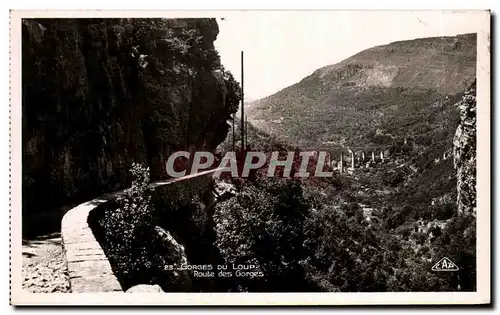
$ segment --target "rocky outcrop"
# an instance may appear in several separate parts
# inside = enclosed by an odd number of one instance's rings
[[[179,244],[169,232],[158,226],[155,226],[155,235],[163,246],[166,254],[165,259],[169,264],[174,266],[176,269],[166,271],[169,282],[171,288],[178,291],[188,291],[191,287],[191,279],[188,271],[181,269],[189,263],[183,246]]]
[[[475,84],[465,93],[462,100],[458,104],[460,112],[460,122],[455,134],[453,142],[454,148],[453,154],[454,160],[454,165],[457,171],[457,207],[459,213],[470,213],[475,214],[476,210],[476,89]]]
[[[215,19],[32,19],[23,21],[22,52],[23,85],[22,89],[23,145],[23,213],[41,212],[68,203],[89,199],[106,191],[112,191],[128,187],[130,180],[128,170],[133,161],[150,166],[152,181],[165,178],[165,162],[171,152],[192,147],[213,150],[226,136],[229,128],[226,121],[236,109],[238,100],[235,84],[223,69],[213,43],[219,31]]]

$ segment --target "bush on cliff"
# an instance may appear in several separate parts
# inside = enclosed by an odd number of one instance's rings
[[[152,189],[148,187],[149,181],[149,168],[139,164],[134,163],[131,168],[133,179],[131,187],[125,191],[124,195],[105,207],[104,215],[99,221],[101,225],[100,232],[103,236],[102,246],[118,278],[125,289],[131,286],[139,284],[159,284],[165,291],[185,291],[190,289],[190,281],[188,276],[181,272],[177,273],[169,272],[165,267],[172,264],[181,263],[187,263],[183,247],[177,243],[168,232],[156,225],[156,219],[152,212],[151,197]]]
[[[152,236],[153,226],[153,218],[151,214],[150,204],[151,198],[150,191],[147,187],[149,183],[149,170],[143,166],[134,163],[129,171],[133,174],[133,179],[131,187],[125,191],[124,195],[119,197],[115,203],[104,211],[104,217],[101,221],[105,239],[104,246],[114,265],[125,278],[132,276],[131,273],[142,269],[146,266],[151,266],[152,252],[141,242]]]
[[[396,258],[396,252],[387,250],[381,247],[384,242],[367,223],[358,209],[349,204],[340,207],[330,204],[326,204],[312,211],[305,225],[305,240],[304,245],[306,252],[310,254],[303,263],[307,271],[307,278],[318,286],[320,290],[337,292],[346,291],[384,291],[386,287],[386,280],[391,273],[391,269],[388,261]]]
[[[234,278],[234,286],[236,290],[245,291],[293,291],[304,290],[304,277],[302,268],[299,262],[306,256],[302,245],[304,240],[303,226],[307,216],[309,207],[302,193],[300,183],[287,179],[273,178],[254,182],[248,182],[243,186],[240,194],[216,206],[214,217],[217,235],[216,243],[226,263],[242,264],[259,266],[255,271],[262,272],[263,277],[247,278]]]

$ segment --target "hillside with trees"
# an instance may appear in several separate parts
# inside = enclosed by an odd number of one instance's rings
[[[475,132],[475,34],[446,38],[431,38],[400,42],[366,50],[336,65],[322,68],[300,82],[264,99],[254,102],[247,110],[250,122],[247,132],[248,144],[252,149],[270,151],[326,149],[331,145],[347,148],[351,146],[384,146],[388,154],[386,160],[367,167],[361,166],[347,173],[335,172],[329,180],[266,178],[264,171],[256,179],[244,181],[241,193],[216,207],[216,217],[222,236],[217,240],[227,260],[250,259],[263,267],[264,275],[281,277],[273,283],[255,280],[239,284],[242,291],[265,287],[269,291],[287,289],[293,291],[305,288],[321,291],[474,291],[476,287],[475,268],[476,247],[475,196]],[[457,273],[442,273],[431,271],[432,266],[443,257],[448,257],[461,268]],[[259,240],[270,236],[276,242],[275,251],[260,252]],[[219,149],[230,151],[231,133]],[[301,281],[288,281],[287,274],[302,275]],[[293,232],[283,228],[288,219],[294,221]],[[299,265],[291,264],[288,255],[298,255]],[[245,238],[233,231],[245,231]],[[236,121],[236,140],[240,132]]]
[[[474,291],[476,287],[476,231],[474,174],[475,160],[467,157],[475,156],[475,136],[473,131],[475,107],[475,85],[471,85],[453,104],[444,99],[445,107],[461,113],[457,123],[447,125],[444,137],[428,146],[401,145],[393,150],[390,159],[369,168],[358,168],[349,173],[334,172],[333,177],[328,179],[266,177],[267,164],[254,177],[236,182],[239,189],[231,198],[216,205],[214,217],[217,232],[216,243],[221,252],[222,260],[228,262],[248,262],[260,266],[263,278],[243,279],[232,284],[232,289],[239,291],[295,291],[362,292],[407,291]],[[287,151],[292,147],[250,125],[248,129],[248,145],[258,150]],[[435,272],[430,269],[443,257],[448,258],[460,267],[458,272]],[[229,148],[231,134],[219,149]],[[457,183],[457,173],[462,178]]]
[[[341,62],[317,70],[297,83],[263,99],[253,102],[247,111],[249,120],[258,128],[277,136],[294,145],[314,148],[332,145],[348,146],[379,145],[406,138],[422,144],[425,139],[434,137],[433,130],[439,129],[450,120],[441,116],[451,115],[452,109],[443,109],[439,107],[449,105],[457,101],[457,95],[468,89],[475,79],[476,71],[476,34],[466,34],[453,37],[426,38],[397,42],[365,50]],[[451,101],[442,103],[448,97]],[[457,117],[450,117],[451,121]]]

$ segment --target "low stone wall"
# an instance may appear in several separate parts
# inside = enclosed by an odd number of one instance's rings
[[[111,268],[111,266],[102,248],[94,236],[92,231],[87,222],[89,214],[100,205],[108,201],[110,199],[94,199],[94,200],[81,204],[67,212],[62,221],[61,232],[63,245],[67,260],[71,291],[74,293],[93,292],[102,292],[123,291]]]
[[[102,248],[96,239],[88,223],[88,219],[91,212],[101,205],[109,201],[125,194],[126,190],[116,192],[107,194],[95,199],[81,204],[67,212],[62,219],[61,231],[62,241],[67,260],[71,291],[75,293],[92,292],[111,292],[115,291],[123,292],[121,285],[113,272],[110,264]],[[218,169],[212,169],[178,178],[174,178],[162,181],[152,183],[148,186],[154,189],[159,187],[202,176],[206,176],[215,172]],[[151,290],[158,290],[153,287]]]

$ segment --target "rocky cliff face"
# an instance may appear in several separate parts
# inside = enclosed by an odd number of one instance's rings
[[[463,98],[458,104],[460,112],[460,122],[455,134],[453,142],[454,146],[454,164],[457,171],[457,205],[459,213],[470,213],[475,214],[476,210],[476,88],[474,84],[466,93]]]
[[[229,127],[226,121],[237,108],[239,91],[231,75],[223,70],[213,44],[219,31],[215,19],[37,19],[23,21],[22,65],[23,163],[23,213],[48,210],[66,203],[83,199],[108,191],[126,187],[129,183],[128,169],[133,161],[150,166],[152,181],[165,176],[165,162],[171,152],[192,147],[212,150],[225,139]]]

